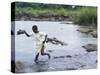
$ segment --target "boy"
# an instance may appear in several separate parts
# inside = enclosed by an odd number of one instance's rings
[[[44,33],[39,31],[37,26],[35,25],[32,27],[32,31],[34,32],[34,35],[36,43],[36,48],[38,52],[37,53],[35,58],[35,62],[39,61],[38,60],[39,54],[43,55],[47,55],[49,59],[51,58],[50,54],[44,52],[44,50],[47,44],[46,42],[47,36],[48,35]],[[27,37],[29,37],[33,35],[29,35],[26,31],[23,31]]]

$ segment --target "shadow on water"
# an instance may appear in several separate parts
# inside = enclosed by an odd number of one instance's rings
[[[49,62],[47,61],[38,61],[38,63],[34,63],[31,65],[30,66],[31,69],[35,72],[43,72],[48,70],[49,66]]]

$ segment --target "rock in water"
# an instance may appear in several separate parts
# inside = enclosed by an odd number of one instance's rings
[[[76,31],[78,31],[82,33],[89,33],[93,31],[92,29],[86,28],[81,28]]]
[[[59,40],[55,37],[53,38],[47,38],[47,40],[46,42],[50,43],[49,42],[53,44],[57,45],[61,44],[59,45],[64,46],[69,45],[67,44],[66,43]]]
[[[59,58],[65,58],[65,56],[59,56]]]
[[[66,55],[67,58],[71,58],[73,56],[69,55]]]
[[[68,70],[77,70],[77,68],[65,68]]]
[[[48,50],[48,52],[53,52],[53,50]]]
[[[15,72],[19,73],[19,72],[23,71],[24,67],[25,69],[25,64],[19,61],[18,60],[15,64]]]
[[[97,31],[93,31],[89,33],[94,37],[97,38]]]
[[[87,52],[97,51],[97,45],[95,44],[88,44],[84,46],[81,46],[86,49]]]
[[[54,56],[54,59],[63,58],[65,58],[65,56]]]
[[[56,59],[60,57],[54,56],[53,59]]]

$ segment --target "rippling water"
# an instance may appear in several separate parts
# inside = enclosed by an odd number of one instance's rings
[[[56,22],[42,21],[44,22],[38,21],[15,21],[15,34],[17,34],[17,31],[20,29],[26,30],[28,33],[32,33],[32,27],[33,25],[37,25],[40,31],[44,32],[48,34],[48,37],[57,37],[58,39],[63,41],[67,43],[68,45],[69,46],[64,46],[49,44],[48,45],[46,49],[47,53],[49,49],[53,51],[48,53],[50,53],[52,58],[51,59],[50,61],[42,65],[38,65],[34,63],[34,58],[36,54],[36,51],[34,45],[34,38],[32,37],[29,38],[24,35],[15,35],[15,57],[16,61],[20,61],[25,63],[31,66],[27,68],[25,68],[26,73],[27,72],[31,72],[48,71],[62,70],[73,69],[83,69],[96,68],[96,65],[95,60],[97,59],[96,52],[88,53],[85,50],[82,46],[87,44],[89,43],[94,44],[98,43],[97,42],[96,38],[94,38],[89,34],[84,34],[77,31],[76,30],[82,27],[79,27],[81,26],[70,24],[61,24],[61,22]],[[53,57],[66,56],[66,55],[70,55],[74,57],[70,58],[63,58],[53,59]],[[44,61],[48,59],[47,58],[46,56],[40,56],[39,59],[39,61],[44,60]]]

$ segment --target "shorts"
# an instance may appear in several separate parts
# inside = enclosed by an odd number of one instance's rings
[[[41,51],[41,47],[42,49],[43,44],[40,44],[36,45],[37,54],[38,53],[42,52]],[[47,44],[46,42],[44,45],[44,50],[46,48]]]

